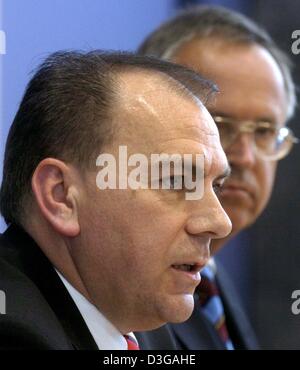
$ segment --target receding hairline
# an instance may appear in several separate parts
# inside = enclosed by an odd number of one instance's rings
[[[117,89],[120,94],[120,98],[125,101],[128,101],[129,95],[127,94],[131,94],[133,99],[142,94],[152,93],[157,91],[168,91],[172,94],[174,94],[181,98],[190,100],[196,103],[200,106],[204,106],[205,102],[203,102],[201,98],[178,80],[167,74],[160,71],[131,67],[127,69],[123,69],[118,72],[116,81],[118,85]],[[217,91],[216,85],[207,98],[210,99],[210,95],[214,95]],[[134,90],[135,86],[140,88],[141,85],[145,87],[144,90]],[[132,82],[133,86],[129,86]],[[148,85],[143,85],[143,82]]]
[[[220,33],[220,30],[216,30],[216,31],[206,34],[195,32],[191,32],[190,34],[186,35],[181,38],[175,43],[174,43],[162,53],[160,57],[165,60],[171,61],[176,55],[180,49],[190,42],[197,41],[205,43],[212,41],[214,43],[210,44],[215,46],[215,42],[221,47],[226,48],[227,46],[234,47],[247,47],[256,45],[261,47],[265,49],[273,56],[267,48],[263,45],[253,40],[242,40],[233,38],[228,35]]]
[[[278,59],[270,49],[263,44],[254,40],[246,40],[235,38],[231,38],[230,35],[222,34],[220,30],[217,30],[207,34],[192,32],[188,35],[186,35],[181,38],[175,43],[174,43],[161,54],[161,58],[167,60],[171,61],[175,59],[177,54],[190,42],[199,41],[199,43],[209,43],[210,41],[218,43],[218,47],[225,49],[226,47],[239,48],[243,47],[248,48],[252,46],[256,46],[260,47],[270,54],[272,58],[277,66],[283,79],[285,92],[287,103],[287,119],[289,119],[293,116],[295,108],[296,103],[296,99],[291,89],[292,88],[289,75],[287,75],[286,68],[283,64],[278,62]],[[287,60],[286,65],[290,64]],[[213,43],[209,45],[217,45]],[[282,59],[284,56],[282,54]]]

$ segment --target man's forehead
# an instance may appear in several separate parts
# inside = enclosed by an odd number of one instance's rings
[[[122,73],[120,80],[119,100],[114,115],[118,133],[114,145],[127,145],[128,155],[139,153],[146,155],[166,153],[167,154],[192,154],[193,158],[198,154],[204,155],[205,165],[205,170],[207,174],[223,173],[228,164],[220,143],[218,130],[211,116],[202,103],[184,94],[180,94],[159,74],[145,72],[131,73]]]
[[[283,76],[279,67],[272,55],[263,47],[257,44],[239,44],[216,38],[199,39],[195,38],[183,44],[176,54],[175,61],[185,64],[196,69],[206,77],[210,78],[216,82],[220,89],[220,93],[216,99],[215,105],[224,107],[230,109],[234,106],[233,102],[243,105],[246,111],[251,104],[267,116],[274,116],[284,122],[286,111],[286,94]],[[244,92],[241,93],[242,88]]]
[[[160,73],[154,73],[147,71],[143,72],[133,73],[128,72],[121,75],[120,82],[120,95],[118,107],[119,115],[118,120],[122,119],[124,123],[122,127],[129,130],[133,130],[149,132],[159,130],[160,133],[165,135],[169,132],[171,138],[173,134],[182,135],[191,133],[197,136],[199,134],[215,134],[215,128],[211,122],[211,118],[199,99],[185,93],[182,93]]]
[[[178,103],[179,100],[193,100],[197,101],[197,99],[187,94],[179,93],[185,89],[179,82],[159,71],[135,69],[119,73],[119,100],[121,108],[126,109],[130,112],[134,109],[139,109],[146,112],[150,112],[163,111],[164,107]],[[199,99],[197,104],[200,104]]]

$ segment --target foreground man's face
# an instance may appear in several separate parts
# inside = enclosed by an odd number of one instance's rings
[[[233,46],[214,39],[203,41],[193,40],[182,46],[176,55],[175,61],[189,66],[201,73],[204,77],[209,78],[216,82],[220,89],[215,104],[208,108],[212,114],[229,117],[241,120],[266,120],[282,126],[286,119],[286,98],[283,79],[280,70],[271,55],[263,48],[255,45],[251,46]],[[276,168],[276,162],[270,162],[257,158],[251,138],[248,134],[243,134],[225,151],[232,170],[232,173],[220,195],[221,203],[231,219],[233,227],[232,235],[254,222],[264,209],[270,197],[273,185]],[[213,248],[212,253],[217,252]]]
[[[193,293],[199,282],[199,269],[205,265],[209,257],[209,246],[211,238],[223,238],[231,231],[231,224],[228,217],[220,205],[216,192],[228,168],[226,157],[220,145],[217,128],[207,111],[199,102],[178,94],[156,73],[128,72],[122,76],[123,82],[120,93],[121,97],[115,108],[114,119],[115,135],[112,143],[103,148],[100,152],[111,153],[118,159],[119,145],[127,145],[129,155],[136,153],[144,153],[149,159],[151,153],[205,154],[204,196],[199,200],[185,200],[185,190],[155,190],[149,189],[101,190],[96,187],[97,168],[87,175],[87,185],[83,187],[79,204],[80,224],[81,228],[77,246],[71,252],[83,281],[94,303],[120,331],[153,329],[167,322],[182,322],[191,315],[193,308]],[[197,264],[191,271],[184,271],[186,265]]]

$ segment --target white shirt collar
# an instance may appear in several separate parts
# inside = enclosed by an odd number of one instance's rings
[[[113,326],[111,322],[107,320],[105,316],[78,291],[55,269],[55,270],[65,286],[67,290],[71,296],[82,316],[99,349],[104,350],[127,350],[127,344],[126,340],[122,334]],[[132,332],[128,334],[135,338]]]
[[[217,272],[217,267],[214,257],[210,257],[210,258],[207,264],[211,269],[214,274],[214,276]]]

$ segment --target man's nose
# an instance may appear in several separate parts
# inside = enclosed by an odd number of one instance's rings
[[[229,163],[236,166],[250,168],[254,166],[256,160],[255,147],[255,142],[253,136],[253,134],[249,133],[240,133],[237,137],[233,143],[231,143],[229,147],[225,150]]]
[[[232,229],[232,225],[230,220],[227,214],[221,205],[219,200],[213,190],[209,194],[205,194],[201,200],[191,201],[192,211],[190,216],[188,220],[186,228],[187,232],[195,236],[200,235],[198,236],[204,235],[208,236],[212,239],[217,239],[226,237],[230,233]]]

